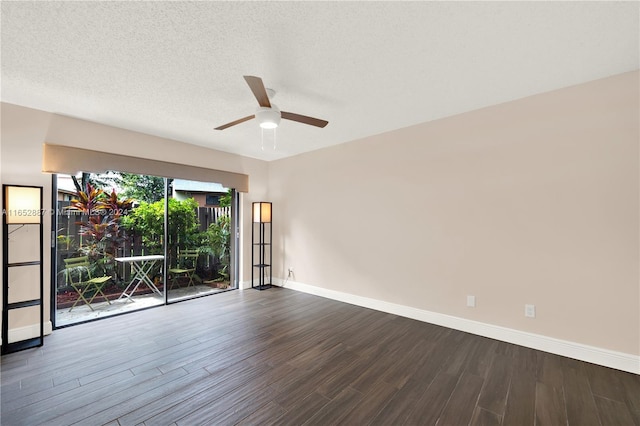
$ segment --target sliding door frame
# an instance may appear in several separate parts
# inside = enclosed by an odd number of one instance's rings
[[[51,176],[51,233],[50,290],[50,319],[53,330],[79,324],[130,313],[125,312],[119,313],[106,317],[87,320],[59,327],[56,326],[57,314],[57,293],[58,289],[57,274],[57,255],[58,246],[57,241],[58,211],[58,174],[54,173]],[[239,290],[240,250],[240,220],[241,192],[231,188],[231,213],[230,230],[231,234],[230,261],[230,290]],[[163,249],[164,259],[162,268],[164,284],[164,306],[200,297],[211,296],[216,293],[205,294],[191,298],[169,301],[166,282],[168,281],[168,257],[169,203],[169,178],[164,177],[164,237]],[[157,305],[133,311],[131,313],[153,308],[163,305]]]
[[[51,174],[51,200],[50,229],[51,229],[50,260],[50,321],[52,325],[52,329],[56,329],[57,313],[57,290],[58,292],[57,273],[58,268],[57,261],[57,253],[58,249],[57,244],[58,210],[58,191],[57,174]]]
[[[230,226],[232,234],[230,252],[230,275],[231,287],[235,289],[239,289],[239,277],[240,255],[240,219],[239,221],[240,214],[239,210],[241,205],[240,199],[241,193],[232,188],[231,197],[232,200],[231,205],[231,221]]]

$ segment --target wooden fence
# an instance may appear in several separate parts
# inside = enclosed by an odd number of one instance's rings
[[[78,248],[83,245],[85,237],[80,235],[81,221],[87,218],[74,211],[66,208],[70,205],[70,201],[58,201],[58,220],[56,233],[57,239],[57,247],[56,254],[57,258],[58,280],[62,279],[60,273],[64,268],[63,259],[78,256]],[[199,231],[205,231],[213,223],[217,223],[222,217],[231,215],[231,207],[199,207],[195,213],[199,224]],[[114,257],[123,257],[156,254],[144,246],[141,236],[127,235],[126,239],[122,241],[116,252]],[[117,264],[115,274],[124,280],[130,278],[131,273],[129,264]],[[207,265],[216,263],[216,259],[204,259]],[[59,286],[64,285],[60,281]]]
[[[227,216],[231,217],[231,207],[199,207],[197,210],[197,215],[198,221],[200,225],[200,231],[205,231],[211,223],[217,223],[221,217]]]

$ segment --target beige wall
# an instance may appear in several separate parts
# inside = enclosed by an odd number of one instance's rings
[[[50,114],[39,111],[18,109],[2,103],[1,115],[3,120],[0,135],[1,171],[0,179],[2,184],[36,185],[44,187],[43,203],[46,210],[51,211],[51,176],[40,173],[41,165],[41,145],[44,140],[50,121]],[[46,218],[43,223],[45,241],[44,264],[45,322],[49,320],[49,306],[50,284],[49,274],[50,266],[50,257],[48,248],[50,241],[51,222]],[[13,328],[25,327],[37,322],[39,314],[36,307],[12,311],[9,324]],[[9,255],[34,260],[33,253],[23,253],[27,251],[20,245],[21,241],[13,241],[10,246],[16,251],[10,251]],[[38,232],[33,228],[16,231],[15,236],[29,237],[25,233]],[[17,280],[14,282],[19,283],[24,281]]]
[[[639,261],[638,72],[633,72],[375,136],[269,164],[269,197],[273,202],[277,249],[275,274],[284,278],[288,267],[294,267],[294,281],[333,290],[636,355],[640,353],[640,324]],[[524,318],[524,303],[536,304],[537,318]],[[466,308],[466,295],[476,295],[478,307]]]
[[[243,211],[250,212],[250,202],[266,198],[267,189],[267,163],[259,160],[252,159],[166,139],[52,114],[45,112],[2,103],[1,108],[2,123],[0,155],[2,160],[1,167],[1,183],[12,184],[39,185],[44,186],[44,204],[46,209],[51,209],[51,175],[41,173],[42,161],[42,144],[45,142],[158,160],[248,174],[250,181],[250,192],[243,195]],[[49,317],[50,271],[50,253],[49,249],[51,224],[47,219],[44,224],[45,246],[45,319]],[[15,321],[11,322],[11,327],[20,327],[28,325],[35,319],[19,314]],[[250,259],[250,233],[243,233],[243,259]],[[240,280],[249,279],[251,269],[248,261],[243,263]],[[250,221],[250,213],[241,219],[249,230]]]

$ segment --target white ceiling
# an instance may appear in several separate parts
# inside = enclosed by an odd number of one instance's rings
[[[639,68],[639,2],[464,2],[1,2],[1,100],[266,160],[272,160],[459,113],[632,70]],[[328,120],[330,125],[322,129],[284,120],[277,131],[277,150],[269,144],[261,151],[260,129],[253,120],[219,132],[212,128],[253,113],[257,104],[242,75],[256,75],[278,92],[274,101],[281,109]]]

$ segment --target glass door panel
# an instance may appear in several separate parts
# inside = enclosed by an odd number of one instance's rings
[[[102,174],[82,173],[75,176],[57,175],[56,246],[56,327],[83,322],[165,303],[163,270],[164,209],[163,205],[164,179],[155,177],[109,172]],[[161,182],[161,192],[151,184],[141,190],[137,183]]]
[[[172,302],[215,293],[234,288],[231,284],[230,277],[231,249],[231,217],[232,191],[216,183],[191,181],[178,179],[172,179],[169,186],[171,194],[168,205],[167,272],[168,301]]]

